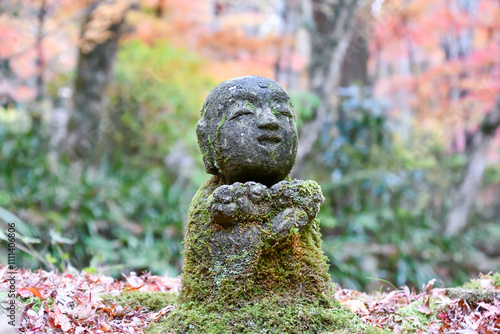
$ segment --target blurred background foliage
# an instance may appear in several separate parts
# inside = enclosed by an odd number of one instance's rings
[[[199,0],[191,2],[113,0],[106,2],[15,1],[0,6],[0,33],[2,37],[0,99],[0,223],[16,222],[18,238],[17,266],[66,270],[83,269],[119,276],[123,272],[150,270],[156,274],[181,274],[183,226],[189,204],[196,189],[209,177],[204,170],[194,130],[204,98],[217,83],[230,77],[252,74],[275,78],[290,91],[297,113],[301,140],[305,143],[301,150],[294,177],[318,180],[326,198],[320,213],[325,253],[330,260],[332,279],[345,287],[370,290],[386,281],[396,285],[418,286],[435,277],[447,284],[464,282],[474,273],[500,270],[500,175],[494,102],[498,88],[488,86],[489,96],[476,97],[466,117],[459,112],[454,89],[465,86],[458,68],[451,74],[449,64],[460,60],[444,57],[438,67],[416,64],[421,57],[419,46],[431,56],[449,40],[444,31],[460,21],[449,21],[434,44],[411,34],[411,28],[417,30],[443,8],[424,1],[416,8],[415,2],[383,1],[352,1],[348,4],[315,1],[254,1],[250,3]],[[464,226],[450,218],[450,213],[469,198],[454,197],[469,179],[470,166],[485,164],[476,187],[468,188],[474,202],[466,212]],[[498,80],[499,59],[473,58],[480,74],[472,78],[485,85]],[[441,70],[448,80],[436,80],[443,101],[436,104],[433,90],[414,89],[430,67],[437,79]],[[414,42],[415,57],[388,52],[403,38],[403,48]],[[397,24],[406,24],[409,34],[383,35]],[[363,26],[379,17],[377,29],[363,35]],[[495,22],[488,40],[498,47],[499,32]],[[473,1],[480,10],[497,10],[489,1]],[[335,43],[325,43],[341,29],[347,29]],[[474,92],[465,88],[457,94],[466,100]],[[386,7],[390,15],[382,20],[379,15]],[[358,13],[344,23],[344,13]],[[334,48],[344,42],[351,45],[345,50]],[[449,123],[458,112],[462,121]],[[319,11],[326,6],[334,6],[327,13]],[[401,81],[405,75],[416,82]],[[434,103],[435,114],[426,103]],[[456,114],[442,114],[451,108]],[[7,245],[2,234],[2,247]]]
[[[487,243],[492,248],[498,247],[498,221],[498,211],[481,216],[477,212],[472,220],[476,220],[463,235],[448,237],[442,234],[442,223],[451,204],[448,196],[459,179],[466,162],[465,154],[450,154],[445,151],[443,143],[431,133],[415,134],[408,145],[404,146],[394,140],[396,136],[388,118],[382,112],[383,106],[371,97],[362,95],[359,89],[351,87],[341,99],[340,108],[347,117],[340,119],[335,125],[327,128],[335,131],[335,135],[324,133],[318,151],[322,158],[311,174],[315,175],[322,185],[326,200],[322,207],[321,216],[326,253],[329,257],[335,278],[347,285],[360,289],[377,285],[377,278],[384,278],[398,286],[409,283],[417,286],[431,277],[447,277],[459,281],[466,281],[470,273],[478,269],[478,260],[483,271],[492,263],[484,263],[483,252]],[[492,166],[487,170],[491,183],[485,182],[484,188],[499,182],[500,168]],[[485,205],[479,201],[476,205]],[[484,233],[485,227],[490,232]]]
[[[0,138],[2,144],[0,166],[2,173],[0,184],[2,206],[10,209],[31,225],[29,237],[36,237],[39,241],[32,246],[50,263],[108,270],[115,275],[128,270],[164,272],[174,275],[179,274],[185,211],[192,196],[205,177],[202,164],[189,157],[198,155],[195,136],[186,136],[193,128],[199,116],[196,111],[203,102],[202,92],[209,90],[215,82],[201,71],[200,60],[194,54],[163,43],[149,46],[135,40],[124,44],[118,54],[115,74],[109,93],[108,125],[105,129],[105,147],[98,166],[79,166],[71,155],[65,154],[58,156],[52,151],[50,129],[45,127],[37,134],[28,127],[20,132],[16,122],[2,124]],[[18,252],[19,264],[29,268],[37,268],[41,259]],[[178,158],[179,152],[172,152],[170,147],[181,138],[187,140],[183,142],[188,158]],[[21,112],[15,109],[9,109],[4,117]]]

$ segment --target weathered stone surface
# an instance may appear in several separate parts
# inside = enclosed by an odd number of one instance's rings
[[[250,76],[228,80],[217,86],[208,96],[202,109],[201,118],[197,125],[196,130],[206,169],[208,173],[221,176],[227,184],[238,182],[254,181],[269,186],[284,179],[290,171],[294,164],[298,143],[294,109],[289,97],[282,87],[274,81],[266,78]]]
[[[313,181],[282,181],[269,188],[256,182],[236,183],[229,185],[221,185],[221,181],[214,177],[202,187],[193,202],[185,239],[185,261],[183,286],[185,297],[203,300],[209,298],[217,298],[221,295],[233,294],[235,290],[243,289],[249,299],[269,289],[269,284],[288,291],[293,294],[292,288],[294,284],[303,285],[301,293],[311,294],[328,281],[325,262],[320,247],[320,240],[317,223],[315,218],[323,199],[319,186]],[[288,279],[268,281],[279,272],[283,272]],[[205,291],[210,291],[209,295],[198,296],[200,289],[200,283]],[[303,274],[308,277],[310,287],[305,286]],[[270,265],[272,257],[273,267],[263,269]],[[236,280],[240,286],[234,286]]]
[[[476,289],[454,288],[445,288],[445,294],[449,297],[455,299],[463,299],[470,303],[475,303],[483,301],[488,303],[492,303],[496,300],[500,300],[500,291],[484,289]]]

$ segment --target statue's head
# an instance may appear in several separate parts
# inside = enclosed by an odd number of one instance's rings
[[[298,142],[294,108],[288,95],[282,87],[276,82],[267,78],[252,76],[246,76],[225,81],[220,84],[209,94],[202,109],[201,118],[197,124],[196,131],[204,162],[207,173],[221,176],[226,184],[237,182],[255,181],[269,186],[282,180],[289,174],[295,161]]]

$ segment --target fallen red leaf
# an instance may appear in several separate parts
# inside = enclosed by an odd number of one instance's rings
[[[32,296],[34,296],[38,298],[41,298],[42,300],[46,300],[45,299],[40,292],[36,287],[31,287],[27,289],[34,295]]]
[[[144,285],[144,284],[137,287],[133,287],[127,288],[125,290],[126,292],[135,291],[143,287]]]

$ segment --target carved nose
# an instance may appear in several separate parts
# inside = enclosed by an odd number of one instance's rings
[[[279,128],[279,123],[276,117],[270,108],[264,108],[261,114],[261,116],[258,123],[258,127],[261,129],[269,129],[274,130]]]

